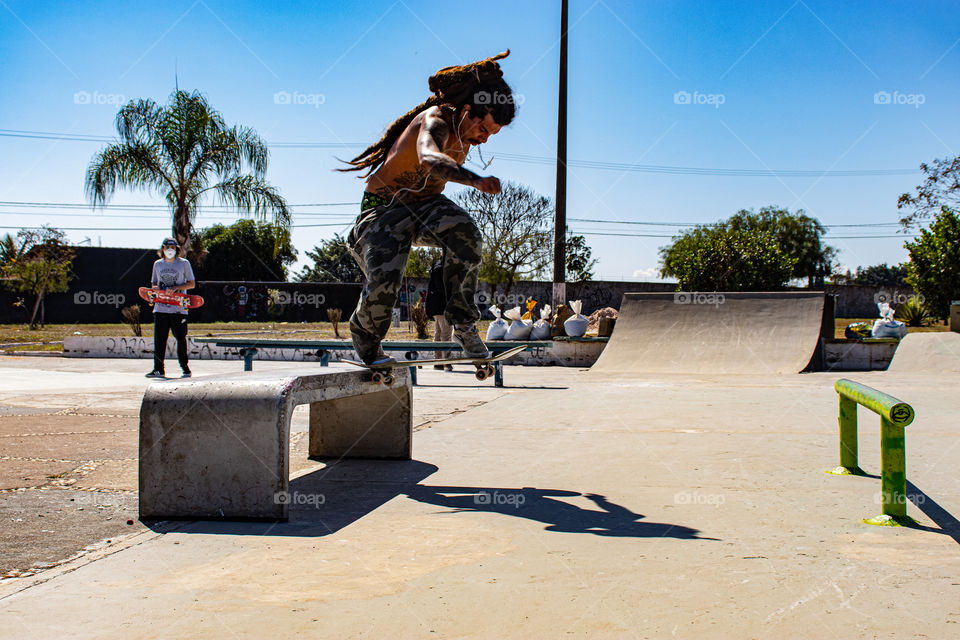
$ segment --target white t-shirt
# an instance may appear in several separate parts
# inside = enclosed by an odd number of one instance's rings
[[[179,257],[169,262],[162,258],[157,260],[153,265],[151,280],[152,286],[161,285],[168,289],[195,279],[191,266],[188,260]],[[187,310],[178,305],[172,305],[160,303],[155,303],[153,312],[187,314]]]

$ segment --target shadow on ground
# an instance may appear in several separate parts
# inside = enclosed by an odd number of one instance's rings
[[[437,517],[467,512],[489,512],[545,523],[545,531],[588,534],[611,537],[702,539],[698,530],[680,525],[643,521],[644,516],[610,501],[603,495],[566,490],[498,487],[434,486],[420,483],[438,469],[435,465],[417,461],[386,461],[344,460],[291,481],[289,490],[290,502],[289,522],[256,522],[199,521],[184,523],[144,521],[152,530],[162,533],[171,532],[244,535],[301,536],[326,536],[355,522],[387,502],[399,496],[445,508]],[[593,508],[582,508],[564,500],[582,497],[593,503]]]
[[[925,492],[909,480],[906,480],[907,499],[937,526],[931,527],[916,521],[902,523],[905,527],[949,536],[960,545],[960,521],[944,508]],[[852,474],[859,477],[881,480],[881,475],[873,474],[860,469],[859,472]]]
[[[931,497],[907,479],[906,484],[908,499],[921,511],[937,525],[938,529],[918,524],[910,526],[913,528],[940,533],[949,536],[960,545],[960,522]]]

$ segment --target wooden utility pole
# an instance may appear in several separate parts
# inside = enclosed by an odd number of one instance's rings
[[[566,304],[565,273],[566,192],[567,144],[567,40],[568,18],[568,0],[561,0],[561,20],[559,74],[558,123],[555,211],[554,265],[553,288],[553,305],[555,309],[561,304]]]

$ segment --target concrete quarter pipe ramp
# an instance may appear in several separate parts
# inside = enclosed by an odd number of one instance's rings
[[[947,372],[960,373],[960,333],[945,332],[939,333],[910,333],[902,339],[889,366],[888,371],[902,373],[943,373]]]
[[[819,344],[824,308],[824,292],[762,292],[688,293],[624,293],[614,333],[591,372],[604,373],[785,374],[798,373],[807,367]]]

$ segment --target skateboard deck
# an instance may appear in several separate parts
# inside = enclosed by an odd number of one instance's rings
[[[374,371],[374,382],[388,385],[392,384],[394,379],[390,372],[395,368],[428,365],[459,364],[473,364],[477,369],[475,376],[482,381],[494,374],[494,368],[492,363],[505,360],[525,350],[526,346],[518,346],[489,357],[480,359],[466,357],[431,359],[405,360],[371,365],[358,361],[345,359],[342,362]]]
[[[194,295],[190,295],[178,292],[162,290],[156,290],[146,287],[140,287],[138,291],[140,297],[153,305],[157,303],[179,306],[185,309],[192,309],[197,308],[203,305],[204,301],[202,297]]]

